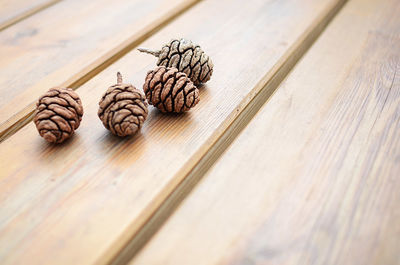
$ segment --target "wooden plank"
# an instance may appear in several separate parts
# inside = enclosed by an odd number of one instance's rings
[[[38,136],[33,124],[29,124],[0,145],[0,166],[2,175],[0,189],[0,254],[3,264],[29,263],[34,264],[105,264],[111,261],[121,264],[133,253],[127,244],[138,238],[138,233],[150,217],[159,213],[164,201],[183,180],[201,176],[201,172],[195,170],[194,166],[201,164],[207,155],[215,154],[214,149],[222,148],[219,139],[226,134],[228,129],[262,89],[272,91],[278,79],[286,74],[303,51],[307,48],[344,1],[332,0],[328,1],[310,0],[299,2],[295,0],[270,1],[253,0],[247,5],[243,5],[241,0],[209,0],[198,4],[144,43],[144,47],[157,48],[173,37],[184,36],[199,43],[211,57],[215,65],[215,72],[211,81],[201,88],[199,104],[191,112],[181,115],[163,115],[152,107],[142,132],[132,139],[121,140],[111,136],[103,127],[97,116],[98,100],[107,87],[115,83],[116,71],[126,74],[125,80],[138,86],[143,83],[146,72],[154,66],[155,58],[132,51],[78,89],[85,111],[81,126],[71,140],[60,146],[48,145]]]
[[[0,32],[0,81],[1,93],[5,96],[0,97],[0,141],[16,131],[30,120],[35,106],[35,100],[51,87],[60,86],[76,88],[125,54],[172,19],[200,0],[154,0],[150,1],[142,0],[123,0],[117,1],[101,0],[97,1],[83,0],[65,0],[23,21],[17,25]]]
[[[38,12],[60,1],[61,0],[0,0],[0,31]]]
[[[400,16],[400,6],[397,0],[352,0],[347,4],[270,99],[226,152],[159,231],[130,264],[175,265],[190,264],[398,264],[400,257],[400,86]]]

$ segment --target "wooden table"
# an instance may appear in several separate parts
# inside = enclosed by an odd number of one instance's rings
[[[20,1],[2,0],[0,4],[0,252],[0,264],[64,264],[197,265],[334,264],[400,264],[400,2],[396,0],[202,0],[97,0]],[[115,73],[120,70],[127,81],[141,89],[147,71],[155,67],[156,58],[137,52],[137,46],[158,49],[170,39],[184,37],[199,43],[214,62],[214,73],[210,82],[200,87],[200,102],[193,110],[181,115],[165,115],[150,106],[148,120],[138,135],[121,139],[110,135],[97,117],[98,101],[106,89],[115,82]],[[82,100],[85,113],[81,125],[72,139],[60,145],[49,144],[39,137],[32,120],[36,99],[52,86],[74,87]]]

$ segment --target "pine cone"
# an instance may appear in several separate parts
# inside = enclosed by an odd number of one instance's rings
[[[213,72],[213,64],[210,58],[204,52],[200,47],[200,46],[193,43],[189,40],[181,39],[174,39],[167,44],[163,46],[161,50],[157,51],[152,51],[147,49],[139,48],[139,51],[148,53],[158,57],[157,65],[160,66],[172,67],[177,68],[180,72],[184,72],[193,82],[196,86],[209,80]]]
[[[74,131],[79,127],[83,113],[83,109],[81,101],[78,95],[70,88],[56,88],[51,89],[42,96],[38,100],[34,122],[40,135],[49,142],[54,143],[61,143],[73,135]]]
[[[179,71],[175,68],[168,68],[161,66],[153,70],[148,72],[143,88],[144,91],[149,104],[153,105],[163,112],[172,112],[179,113],[187,111],[199,102],[199,92],[187,75]]]
[[[123,84],[121,75],[118,71],[117,75],[118,79],[118,83],[108,88],[107,90],[100,100],[99,105],[98,115],[104,126],[114,134],[121,137],[135,134],[140,129],[148,115],[148,110],[144,95],[131,84]]]

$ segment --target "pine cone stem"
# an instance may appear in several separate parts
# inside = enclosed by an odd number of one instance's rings
[[[142,52],[150,54],[156,57],[160,57],[158,56],[162,53],[161,52],[160,50],[156,51],[151,50],[146,48],[138,48],[139,51]]]
[[[120,72],[117,72],[117,84],[122,84],[122,76]]]

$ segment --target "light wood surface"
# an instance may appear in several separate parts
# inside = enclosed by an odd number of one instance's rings
[[[121,0],[117,1],[101,0],[94,1],[88,0],[65,0],[1,32],[0,38],[0,85],[2,92],[0,99],[0,141],[16,131],[30,120],[37,98],[51,87],[58,86],[76,88],[108,66],[156,31],[167,22],[200,0]]]
[[[42,10],[62,0],[0,0],[0,31]]]
[[[155,58],[132,51],[78,89],[85,111],[81,126],[71,140],[60,146],[48,145],[38,136],[32,122],[0,144],[1,191],[0,196],[0,254],[3,264],[105,264],[113,260],[122,261],[128,257],[130,252],[120,253],[135,236],[148,219],[155,214],[166,198],[210,152],[229,130],[230,125],[249,107],[258,93],[275,89],[277,81],[284,76],[299,56],[312,42],[324,25],[344,1],[336,0],[325,1],[313,0],[302,1],[290,0],[275,1],[253,0],[247,6],[240,0],[210,0],[199,3],[140,46],[158,48],[165,42],[175,37],[186,37],[200,44],[215,64],[215,71],[211,81],[205,86],[200,88],[200,102],[191,112],[181,115],[163,115],[151,107],[149,117],[141,133],[132,138],[121,140],[110,135],[103,127],[96,114],[100,96],[108,86],[115,83],[115,75],[118,70],[124,75],[126,81],[140,87],[148,70],[154,67]]]
[[[258,264],[399,264],[400,258],[400,68],[400,16],[400,6],[397,0],[351,0],[344,7],[275,93],[240,135],[166,223],[129,265],[161,265]]]

